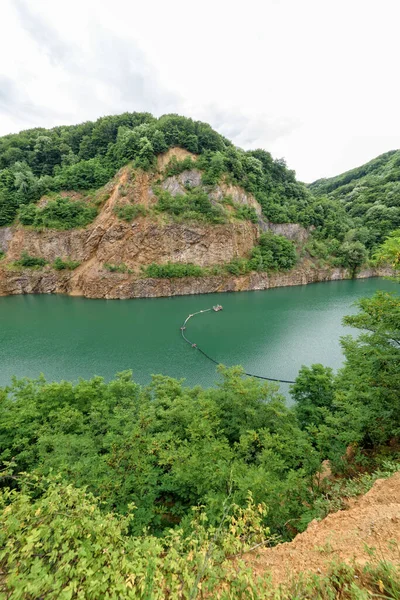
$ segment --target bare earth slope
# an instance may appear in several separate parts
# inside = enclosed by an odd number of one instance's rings
[[[269,230],[287,237],[300,246],[307,241],[308,231],[297,224],[273,224],[262,219],[261,208],[253,196],[238,186],[217,185],[210,194],[212,201],[217,202],[228,193],[236,203],[253,207],[259,219],[258,223],[235,220],[225,224],[212,225],[198,222],[176,222],[162,214],[157,214],[151,209],[157,201],[152,188],[159,178],[162,187],[174,195],[185,191],[185,186],[189,181],[192,186],[201,185],[201,173],[194,168],[172,177],[163,178],[163,169],[174,155],[178,160],[195,155],[181,149],[171,149],[159,157],[158,173],[151,175],[141,171],[134,171],[130,166],[124,167],[104,189],[107,199],[102,206],[97,218],[85,228],[64,231],[54,230],[37,231],[18,225],[0,228],[0,249],[8,254],[0,263],[0,295],[32,293],[61,293],[97,298],[117,298],[152,297],[214,292],[253,290],[351,277],[344,269],[318,269],[305,261],[291,272],[274,274],[256,273],[240,276],[227,275],[181,279],[146,279],[141,276],[141,267],[155,262],[161,264],[169,262],[193,263],[205,267],[224,264],[236,258],[248,256],[262,231]],[[76,271],[55,271],[50,265],[38,270],[12,268],[12,262],[20,258],[22,252],[45,259],[51,263],[58,257],[81,262]],[[151,211],[149,216],[139,216],[132,223],[119,219],[114,212],[115,207],[124,204],[140,204]],[[103,265],[107,264],[124,264],[132,273],[109,272]],[[362,278],[386,273],[368,270],[358,274]]]
[[[369,492],[352,503],[349,508],[329,515],[320,522],[312,521],[305,532],[296,536],[292,542],[284,543],[272,548],[267,548],[256,554],[245,555],[245,562],[261,575],[270,572],[276,584],[287,582],[296,574],[309,571],[315,573],[325,572],[330,563],[343,561],[350,563],[354,561],[361,565],[365,563],[384,559],[400,565],[400,472],[387,479],[377,480]],[[370,549],[375,550],[372,559]]]

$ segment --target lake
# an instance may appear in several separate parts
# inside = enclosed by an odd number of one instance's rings
[[[291,380],[295,378],[300,367],[318,362],[337,369],[343,361],[339,340],[343,334],[358,332],[341,324],[344,315],[357,312],[353,304],[359,298],[373,294],[378,289],[398,291],[398,284],[382,279],[373,279],[330,282],[253,292],[202,295],[152,299],[114,300],[95,300],[52,295],[9,296],[0,298],[0,385],[7,385],[13,376],[37,377],[42,372],[48,380],[75,380],[100,375],[108,379],[121,370],[132,369],[135,381],[149,383],[152,374],[161,373],[186,380],[189,385],[212,386],[218,378],[214,365],[184,342],[180,334],[180,327],[188,314],[221,303],[224,309],[221,313],[212,311],[193,317],[188,324],[186,335],[211,356],[227,365],[242,364],[248,372],[269,377]],[[281,390],[287,393],[289,385],[283,384]]]

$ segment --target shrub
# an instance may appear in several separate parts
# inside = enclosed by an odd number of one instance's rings
[[[79,261],[67,260],[63,260],[59,257],[58,257],[54,260],[53,265],[52,265],[54,269],[59,270],[73,270],[77,268],[80,264],[80,262]]]
[[[42,267],[46,265],[48,261],[43,258],[38,257],[34,257],[30,255],[24,251],[21,255],[20,259],[14,262],[14,265],[19,267],[38,268]]]
[[[114,213],[121,219],[130,222],[139,216],[145,216],[147,212],[145,207],[141,204],[117,204],[114,208]]]
[[[168,177],[175,176],[180,174],[186,170],[190,170],[196,168],[196,162],[189,156],[179,162],[174,155],[167,165],[164,171],[165,176]]]
[[[283,236],[268,232],[261,235],[259,239],[258,246],[254,248],[252,254],[253,268],[266,271],[271,270],[289,270],[295,265],[297,258],[296,251],[293,243]]]
[[[169,262],[166,264],[159,264],[153,263],[144,268],[143,271],[146,277],[153,278],[163,278],[200,277],[206,274],[206,270],[197,265],[190,263],[173,263]]]
[[[0,501],[2,509],[0,517],[0,567],[3,575],[2,590],[7,598],[54,599],[81,598],[96,600],[100,598],[136,600],[172,600],[193,599],[201,597],[214,597],[214,589],[230,589],[229,598],[243,598],[241,590],[246,589],[247,598],[267,598],[259,592],[267,586],[252,577],[243,564],[226,560],[231,555],[238,556],[256,545],[265,545],[270,533],[263,523],[266,511],[264,504],[254,504],[250,494],[244,509],[232,503],[228,506],[218,528],[207,527],[207,515],[196,509],[193,514],[191,528],[193,532],[188,534],[182,530],[170,531],[164,540],[146,532],[136,538],[129,534],[134,517],[132,505],[127,516],[102,512],[100,502],[90,494],[58,480],[26,475],[18,478],[19,490],[0,490]]]
[[[245,274],[251,271],[253,267],[252,262],[247,259],[243,258],[237,258],[224,265],[224,269],[229,273],[235,275],[240,275]]]
[[[53,189],[86,190],[94,188],[98,188],[106,184],[112,176],[113,172],[110,166],[105,163],[99,156],[88,160],[82,160],[73,165],[61,168],[54,179],[54,185]]]
[[[125,273],[132,274],[133,272],[125,263],[113,264],[108,263],[104,263],[104,268],[111,272]]]
[[[97,215],[97,208],[82,201],[72,201],[68,198],[59,197],[49,201],[46,205],[41,208],[32,204],[26,205],[22,205],[19,210],[19,216],[20,222],[24,225],[31,225],[37,229],[46,228],[65,230],[80,227],[84,227],[94,220]]]
[[[347,268],[354,272],[366,261],[368,256],[367,251],[364,245],[358,241],[353,242],[344,242],[338,252],[338,263],[342,266]]]
[[[208,195],[205,191],[200,188],[195,188],[187,190],[186,194],[178,194],[174,196],[165,190],[156,190],[156,194],[158,198],[157,210],[171,214],[182,219],[193,219],[216,224],[226,222],[226,215],[222,208],[212,204]]]
[[[28,226],[34,224],[36,215],[38,211],[37,207],[33,204],[24,205],[24,204],[20,206],[19,213],[19,219],[22,224]]]
[[[4,251],[0,249],[0,260],[2,260],[5,256],[6,255]]]
[[[246,205],[240,205],[236,204],[235,209],[236,207],[236,214],[237,218],[244,220],[248,220],[252,222],[253,223],[258,223],[258,216],[254,208],[250,206]]]

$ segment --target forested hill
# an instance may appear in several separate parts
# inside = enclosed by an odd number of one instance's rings
[[[400,227],[400,150],[394,150],[384,154],[357,168],[348,171],[335,177],[317,180],[308,186],[315,196],[328,196],[329,199],[341,201],[349,218],[353,219],[357,226],[361,225],[373,232],[372,240],[369,234],[369,243],[380,242],[392,229]]]
[[[296,181],[294,172],[287,169],[284,161],[273,159],[270,153],[263,150],[243,151],[215,131],[207,124],[177,115],[164,115],[158,119],[147,113],[125,113],[120,115],[103,117],[94,122],[87,122],[73,126],[62,126],[49,129],[36,128],[0,138],[0,226],[12,223],[20,205],[35,202],[48,191],[98,189],[110,180],[121,167],[132,161],[135,167],[150,170],[154,167],[156,156],[172,147],[180,147],[201,156],[199,167],[205,171],[203,182],[210,185],[216,183],[224,173],[232,183],[240,185],[250,192],[256,195],[268,218],[276,222],[307,220],[307,216],[302,214],[308,203],[309,193],[303,184]]]
[[[41,229],[68,229],[85,227],[95,219],[104,204],[105,193],[97,192],[110,181],[121,168],[129,164],[135,175],[140,172],[149,174],[151,193],[156,194],[156,186],[162,182],[157,166],[157,156],[164,155],[169,149],[180,148],[191,153],[190,157],[170,164],[161,176],[180,175],[184,170],[195,168],[200,176],[191,192],[179,196],[177,203],[168,196],[167,206],[171,219],[205,221],[212,224],[230,222],[232,200],[228,191],[218,207],[211,195],[222,182],[226,189],[238,186],[258,202],[260,211],[258,217],[246,206],[236,214],[255,223],[258,218],[274,223],[298,223],[308,229],[310,240],[303,254],[325,266],[340,266],[353,270],[365,264],[389,233],[400,227],[400,151],[390,152],[359,168],[334,178],[315,182],[308,187],[298,181],[283,159],[274,159],[269,152],[259,149],[244,151],[211,128],[208,124],[173,114],[156,118],[148,113],[125,113],[71,126],[62,126],[51,129],[36,128],[0,138],[0,227],[15,224]],[[143,207],[129,207],[129,220],[134,218]],[[165,193],[155,208],[166,211]],[[46,205],[34,206],[46,194]],[[81,201],[77,202],[77,196],[66,192],[80,192]]]

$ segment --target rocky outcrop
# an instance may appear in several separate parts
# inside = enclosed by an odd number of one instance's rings
[[[247,192],[242,188],[238,186],[229,185],[225,183],[221,183],[215,187],[213,191],[211,191],[210,195],[213,199],[220,202],[223,198],[230,197],[234,203],[241,205],[246,205],[252,207],[256,212],[259,217],[261,217],[262,211],[260,204],[256,200],[253,195]]]
[[[61,231],[38,231],[18,226],[0,228],[0,249],[8,255],[0,261],[0,295],[34,293],[62,293],[97,298],[124,298],[170,296],[203,293],[266,289],[280,286],[299,285],[319,281],[348,278],[349,274],[339,269],[317,269],[305,262],[292,272],[275,274],[257,273],[238,277],[229,275],[167,280],[145,279],[141,276],[143,266],[153,263],[163,264],[169,262],[193,263],[205,267],[221,265],[239,257],[247,257],[264,229],[286,236],[300,246],[307,241],[308,231],[297,224],[274,224],[264,221],[260,215],[259,224],[231,219],[231,223],[214,225],[196,222],[179,223],[151,209],[156,200],[151,187],[163,173],[154,176],[125,167],[103,190],[104,203],[96,220],[84,229]],[[13,264],[23,252],[46,259],[50,265],[57,257],[81,262],[76,271],[56,271],[49,265],[41,269],[16,269]],[[239,188],[222,183],[212,191],[215,203],[228,193],[235,202],[253,206],[261,216],[261,209],[254,197]],[[191,168],[177,176],[167,178],[163,183],[164,188],[175,194],[185,190],[186,185],[198,186],[201,182],[201,172]],[[140,204],[148,210],[148,216],[140,216],[130,223],[120,220],[115,214],[115,207],[125,203]],[[174,155],[179,159],[195,156],[180,149],[172,149],[158,159],[161,171]],[[110,272],[103,266],[108,263],[116,265],[124,263],[130,273]],[[366,277],[387,273],[382,271],[364,271],[358,275]]]
[[[287,273],[254,273],[242,276],[225,276],[193,277],[169,279],[157,279],[141,278],[134,275],[108,272],[94,261],[73,272],[57,272],[48,267],[38,270],[5,271],[0,268],[0,295],[39,293],[60,293],[72,295],[82,295],[89,298],[124,299],[186,295],[212,293],[263,290],[279,287],[303,285],[319,282],[348,279],[352,278],[351,274],[344,269],[320,269],[308,267],[300,267]],[[365,278],[391,275],[391,269],[364,269],[357,274],[356,278]]]
[[[161,187],[170,192],[174,197],[178,194],[185,194],[186,188],[189,187],[197,187],[201,186],[201,178],[202,176],[200,171],[195,169],[186,170],[179,174],[179,175],[166,178]]]
[[[304,244],[307,240],[309,236],[309,231],[300,225],[295,223],[273,223],[267,222],[263,220],[260,224],[260,228],[264,231],[270,231],[277,235],[282,235],[286,237],[290,240],[298,244]]]
[[[133,224],[115,220],[111,223],[100,223],[95,227],[83,230],[38,232],[16,229],[9,243],[7,257],[11,261],[18,259],[23,251],[33,256],[42,257],[51,262],[57,257],[68,257],[75,261],[85,262],[92,258],[96,259],[99,266],[105,263],[124,263],[133,270],[140,271],[140,266],[154,262],[163,263],[168,261],[185,263],[192,262],[201,266],[207,266],[224,263],[234,258],[248,254],[256,242],[258,233],[256,226],[248,222],[212,226],[174,223],[159,224],[140,217]]]
[[[6,253],[8,250],[9,243],[12,239],[13,235],[11,227],[0,227],[0,251]]]

